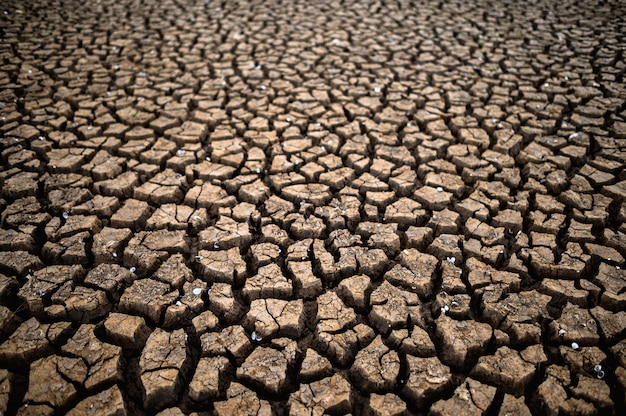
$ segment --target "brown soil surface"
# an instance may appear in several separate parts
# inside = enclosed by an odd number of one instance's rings
[[[375,415],[624,415],[626,408],[626,5],[623,1],[368,1],[4,0],[0,8],[0,414],[15,415],[288,415],[355,414]]]

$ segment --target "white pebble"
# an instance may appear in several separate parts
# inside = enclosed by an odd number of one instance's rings
[[[574,341],[571,345],[571,347],[575,350],[579,349],[579,344],[575,342]]]
[[[192,292],[195,295],[200,295],[202,293],[202,289],[200,288],[194,288]]]
[[[129,269],[131,273],[134,273],[136,271],[136,267],[130,267],[130,269]]]
[[[446,260],[450,263],[455,263],[456,259],[454,256],[452,257],[447,257]]]

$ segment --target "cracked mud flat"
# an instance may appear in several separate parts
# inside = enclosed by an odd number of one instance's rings
[[[0,413],[13,415],[274,414],[593,415],[626,414],[626,171],[626,90],[625,81],[626,9],[623,2],[462,2],[222,2],[220,1],[4,1],[0,13],[0,153]]]

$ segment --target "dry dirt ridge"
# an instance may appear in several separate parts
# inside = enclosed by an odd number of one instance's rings
[[[622,1],[260,1],[4,0],[0,5],[0,414],[15,415],[270,415],[368,414],[373,415],[626,415],[626,105],[626,4]]]

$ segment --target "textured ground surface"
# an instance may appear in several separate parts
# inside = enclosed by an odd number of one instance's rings
[[[188,414],[194,412],[223,415],[332,414],[624,414],[626,381],[626,184],[625,6],[621,1],[468,2],[280,1],[261,2],[119,1],[3,1],[0,12],[0,186],[0,414]]]

